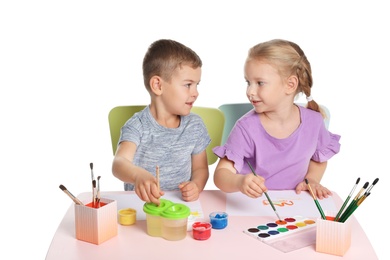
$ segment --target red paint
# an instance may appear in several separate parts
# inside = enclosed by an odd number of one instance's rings
[[[288,228],[286,229],[293,230],[298,228],[298,227],[294,225],[289,225],[285,227]]]
[[[327,216],[326,215],[326,220],[329,220],[334,221],[335,217]]]
[[[206,222],[196,222],[192,225],[193,231],[193,235],[194,239],[199,240],[207,240],[211,235],[211,224]]]
[[[85,206],[93,208],[99,208],[107,204],[107,203],[102,202],[98,203],[94,203],[96,204],[94,206],[92,201],[91,203],[85,205]]]

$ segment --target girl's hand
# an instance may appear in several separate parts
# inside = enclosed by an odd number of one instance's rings
[[[260,176],[256,176],[252,174],[245,174],[247,175],[242,175],[239,184],[238,182],[239,188],[241,192],[249,197],[253,198],[257,198],[262,196],[263,192],[267,191],[267,189],[265,185],[264,184],[265,180],[264,178]]]
[[[332,195],[331,191],[326,188],[319,183],[312,181],[308,180],[308,181],[313,192],[318,199],[328,198],[328,197]],[[296,193],[300,195],[301,191],[305,191],[306,190],[310,192],[308,187],[304,180],[302,182],[297,185],[296,188]]]

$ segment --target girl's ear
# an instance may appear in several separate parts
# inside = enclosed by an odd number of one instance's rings
[[[290,76],[287,80],[287,83],[286,94],[295,94],[298,87],[299,81],[298,77],[294,75]]]
[[[162,81],[161,77],[157,76],[152,76],[154,77],[151,77],[150,81],[149,85],[150,84],[151,91],[156,95],[161,95],[162,93]]]

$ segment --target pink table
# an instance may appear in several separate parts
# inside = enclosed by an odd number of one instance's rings
[[[99,245],[92,244],[77,240],[75,236],[74,205],[71,205],[66,213],[57,230],[48,251],[46,258],[48,260],[73,259],[91,259],[95,260],[102,259],[205,259],[235,259],[239,258],[246,259],[254,258],[283,259],[337,259],[341,257],[317,252],[314,244],[288,253],[284,253],[243,233],[245,228],[269,221],[269,217],[254,216],[229,216],[227,228],[220,230],[212,229],[211,237],[207,240],[203,241],[194,240],[190,231],[185,239],[177,241],[168,241],[160,237],[151,237],[146,232],[146,220],[137,220],[133,226],[122,226],[118,224],[118,235]],[[349,220],[352,224],[352,239],[351,246],[342,259],[363,259],[378,259],[371,244],[356,218],[352,216]],[[226,211],[226,194],[218,190],[203,191],[200,197],[200,201],[205,219],[208,221],[208,214],[214,211]],[[107,198],[120,194],[133,193],[122,191],[115,192],[103,192],[101,196]],[[333,198],[339,207],[342,202],[339,196],[333,192]],[[83,199],[90,197],[90,193],[82,193],[77,197]],[[142,211],[141,207],[136,211]]]

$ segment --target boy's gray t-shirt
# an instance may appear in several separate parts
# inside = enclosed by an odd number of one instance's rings
[[[186,116],[182,116],[179,128],[167,128],[159,125],[150,113],[149,105],[146,108],[139,112],[134,114],[124,125],[121,129],[121,134],[118,144],[124,141],[129,141],[137,144],[137,149],[133,161],[134,164],[147,170],[155,176],[156,167],[158,164],[160,171],[160,188],[165,191],[172,190],[178,190],[178,185],[183,182],[191,180],[191,155],[200,153],[206,149],[211,140],[203,121],[200,116],[192,113]],[[134,190],[134,185],[125,182],[124,186],[125,190]]]

